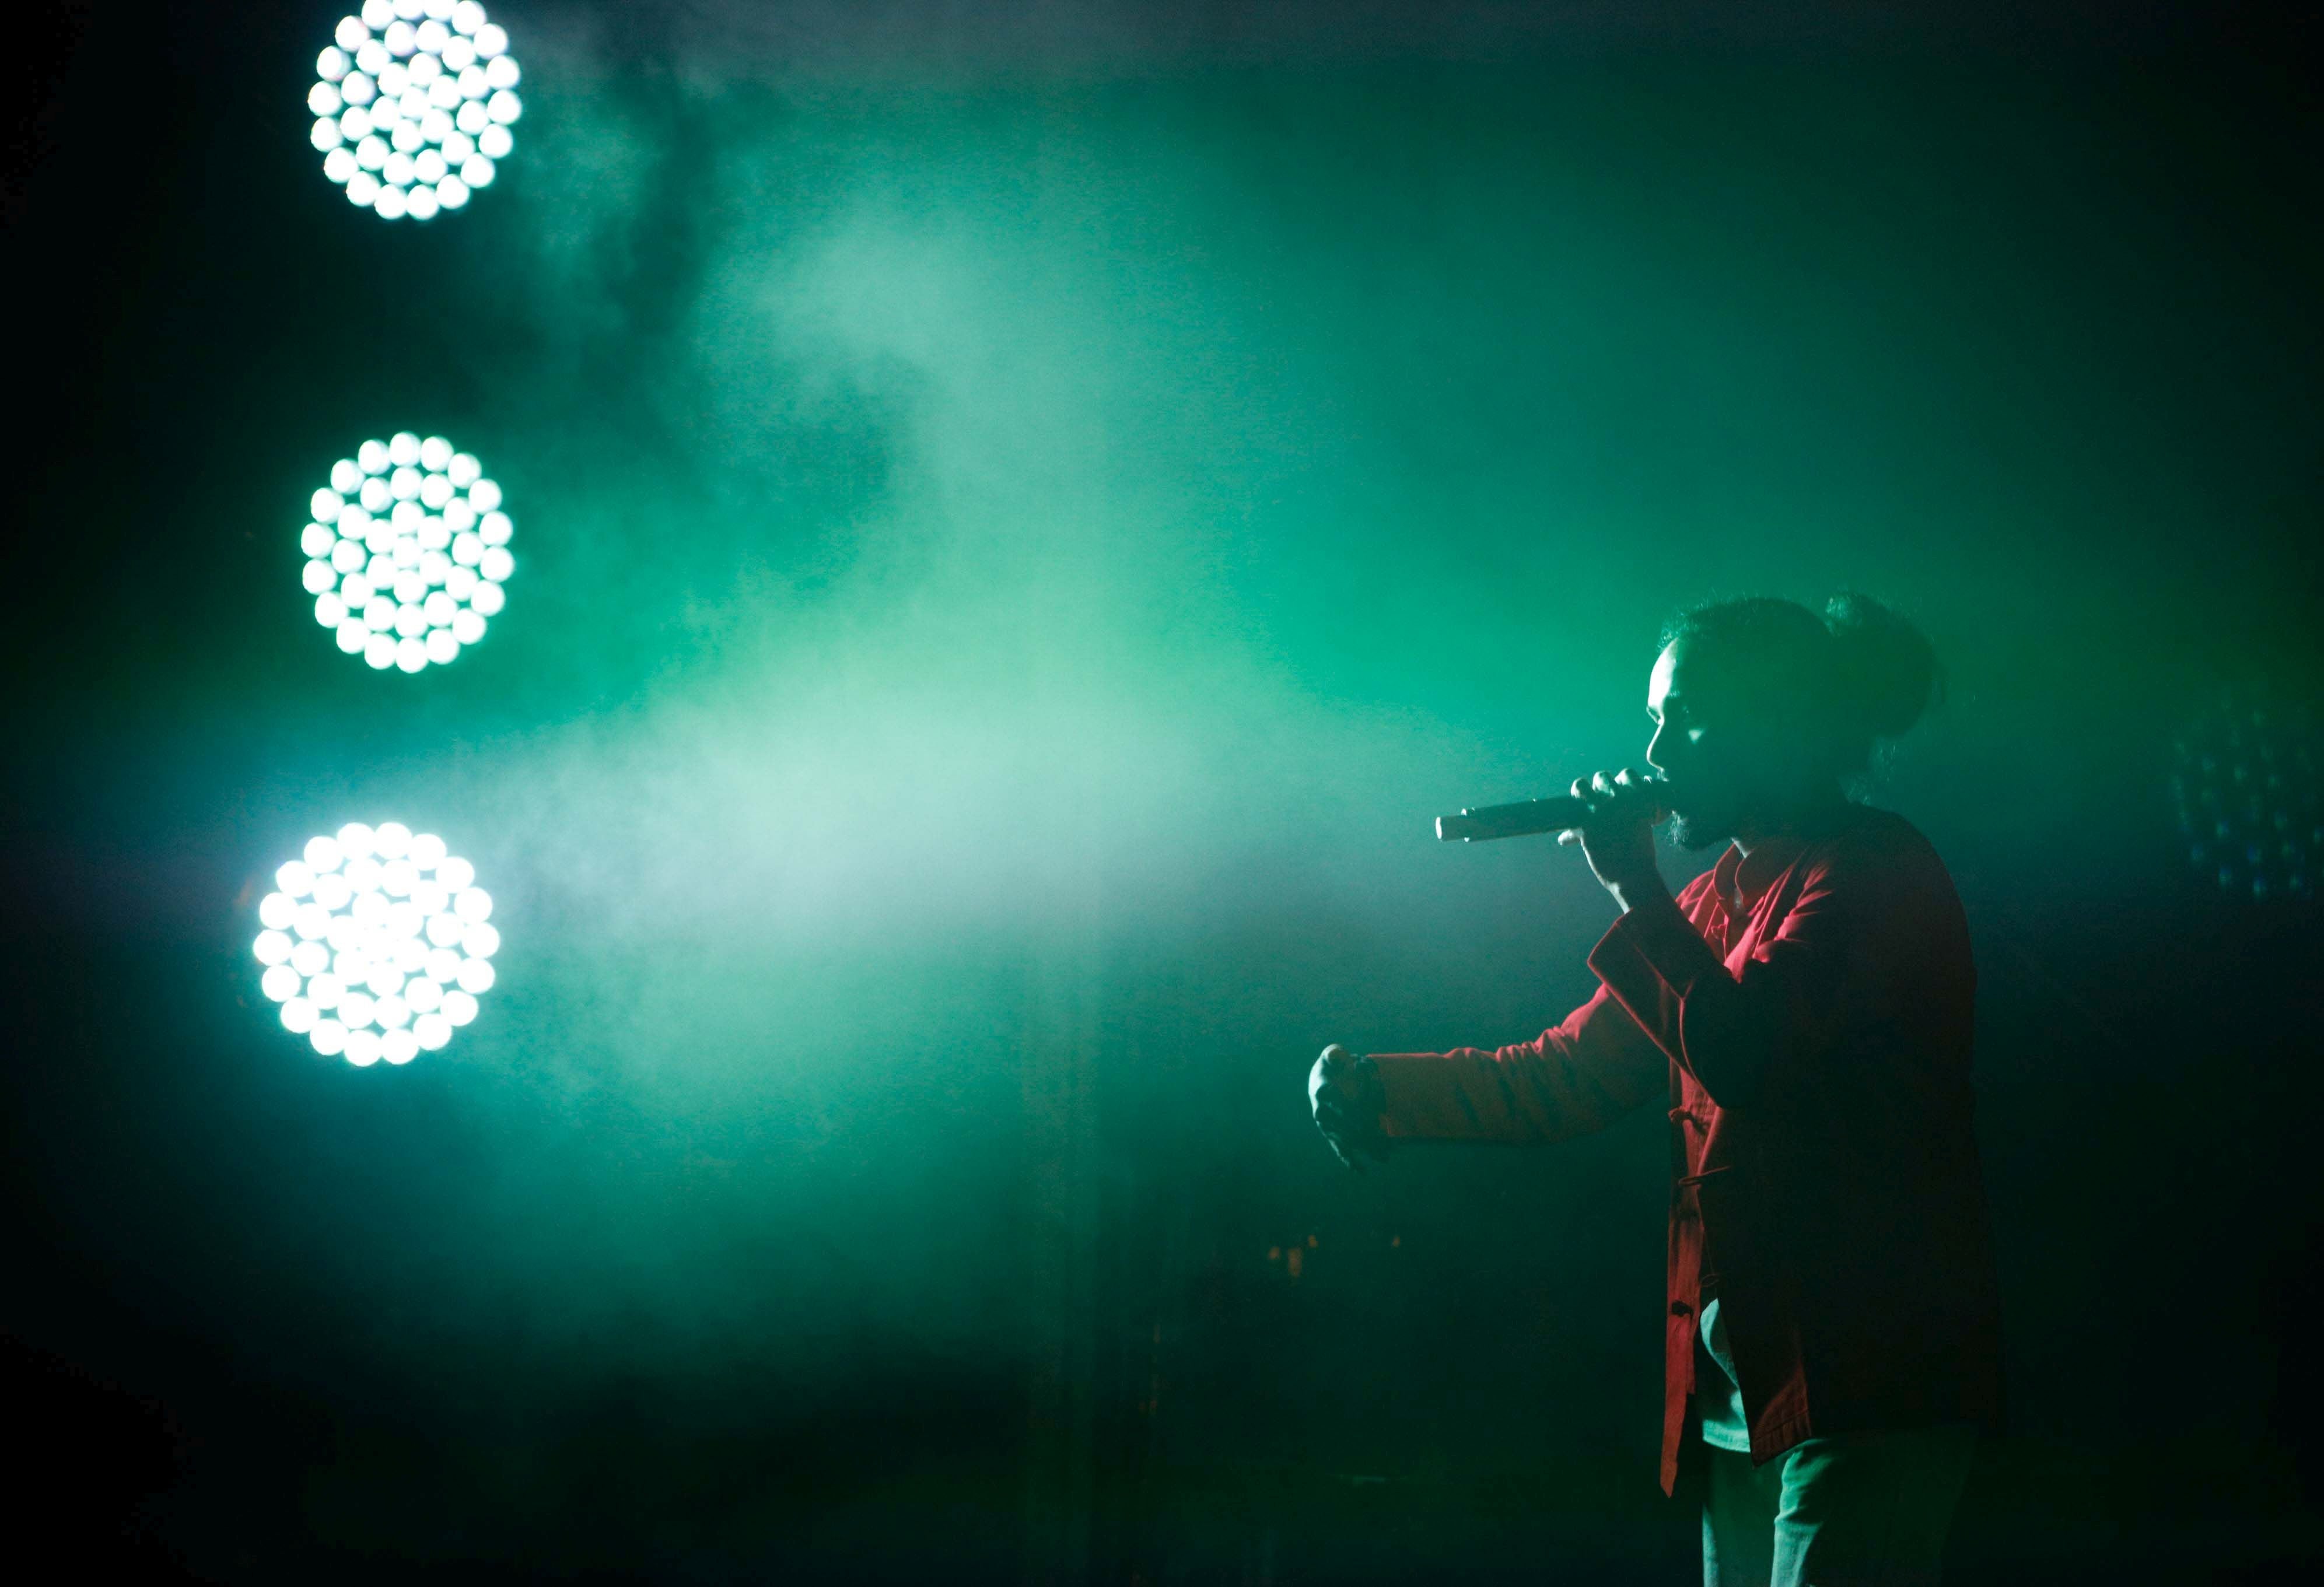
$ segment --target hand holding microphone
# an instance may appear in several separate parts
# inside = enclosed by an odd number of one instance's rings
[[[1437,835],[1443,841],[1479,841],[1555,832],[1562,844],[1581,844],[1597,878],[1627,910],[1633,900],[1664,885],[1655,864],[1652,827],[1667,816],[1668,785],[1660,778],[1626,769],[1615,773],[1600,772],[1572,783],[1569,796],[1465,810],[1436,819]]]
[[[1572,784],[1571,799],[1583,808],[1581,822],[1557,835],[1560,845],[1580,844],[1594,875],[1626,911],[1651,892],[1667,890],[1655,863],[1653,825],[1665,814],[1660,802],[1666,790],[1661,780],[1624,770],[1610,776],[1602,771]]]

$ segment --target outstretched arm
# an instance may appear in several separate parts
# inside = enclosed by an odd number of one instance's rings
[[[1458,1048],[1443,1054],[1376,1054],[1385,1093],[1383,1132],[1391,1140],[1467,1140],[1539,1145],[1593,1132],[1665,1091],[1669,1075],[1666,1059],[1602,987],[1588,1002],[1534,1040],[1495,1049]]]
[[[1531,1041],[1494,1049],[1458,1048],[1443,1053],[1376,1054],[1362,1059],[1337,1047],[1328,1048],[1311,1076],[1310,1092],[1318,1124],[1351,1167],[1382,1154],[1396,1140],[1451,1140],[1521,1144],[1545,1144],[1599,1130],[1664,1091],[1668,1061],[1603,988],[1564,1021]]]

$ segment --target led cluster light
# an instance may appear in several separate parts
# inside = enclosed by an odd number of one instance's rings
[[[441,438],[401,432],[384,442],[371,439],[333,466],[329,484],[314,493],[300,544],[308,558],[302,577],[318,624],[334,631],[340,650],[362,656],[375,669],[394,666],[410,674],[452,660],[463,647],[477,642],[506,601],[503,585],[515,567],[507,545],[513,531],[497,483],[483,476],[478,460]]]
[[[318,79],[308,95],[314,146],[323,152],[326,177],[345,188],[349,201],[391,220],[408,216],[421,221],[466,204],[473,191],[487,186],[513,145],[510,127],[521,115],[517,62],[507,53],[507,36],[473,0],[364,0],[360,15],[345,17],[316,63]]]
[[[286,863],[275,872],[278,890],[263,898],[254,954],[264,966],[261,989],[281,1007],[281,1021],[324,1056],[342,1055],[353,1065],[407,1064],[421,1051],[438,1051],[478,1013],[477,998],[494,984],[492,957],[501,945],[489,895],[475,885],[474,865],[448,853],[443,839],[390,821],[374,827],[355,822],[306,844],[302,858]]]
[[[2218,706],[2178,737],[2171,789],[2190,863],[2199,874],[2214,879],[2222,891],[2260,902],[2285,900],[2302,905],[2314,902],[2324,862],[2324,743],[2319,743],[2313,715],[2303,701],[2284,706],[2264,687],[2223,690]]]

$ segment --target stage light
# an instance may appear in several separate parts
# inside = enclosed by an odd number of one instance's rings
[[[261,991],[280,1007],[280,1022],[323,1056],[342,1056],[357,1066],[407,1064],[420,1052],[441,1050],[478,1012],[477,998],[492,988],[501,934],[488,923],[493,903],[466,860],[449,854],[442,839],[390,821],[374,827],[356,822],[308,842],[300,857],[277,869],[276,888],[261,900],[254,955],[263,965]]]
[[[2264,687],[2223,691],[2217,707],[2190,727],[2175,743],[2176,770],[2171,781],[2178,824],[2192,868],[2227,893],[2259,902],[2280,900],[2306,904],[2316,898],[2319,863],[2324,861],[2324,748],[2318,743],[2312,714],[2303,704],[2280,702]]]
[[[332,632],[342,652],[361,656],[375,670],[393,667],[410,674],[452,660],[463,648],[479,641],[505,603],[503,586],[515,566],[507,546],[513,531],[497,483],[483,475],[479,461],[443,438],[402,432],[385,441],[365,440],[354,456],[334,464],[328,484],[314,492],[300,544],[307,558],[301,579],[318,624]]]
[[[507,53],[507,34],[472,0],[365,0],[359,15],[345,16],[317,60],[318,80],[309,91],[312,143],[322,155],[324,174],[344,188],[350,201],[391,220],[407,216],[422,221],[466,205],[473,192],[489,185],[513,145],[510,128],[521,114],[517,62]]]

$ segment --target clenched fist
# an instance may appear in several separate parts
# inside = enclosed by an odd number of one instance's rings
[[[1386,1101],[1384,1087],[1376,1064],[1335,1044],[1326,1047],[1311,1070],[1308,1090],[1315,1123],[1343,1165],[1360,1172],[1384,1160],[1389,1145],[1379,1122]]]

